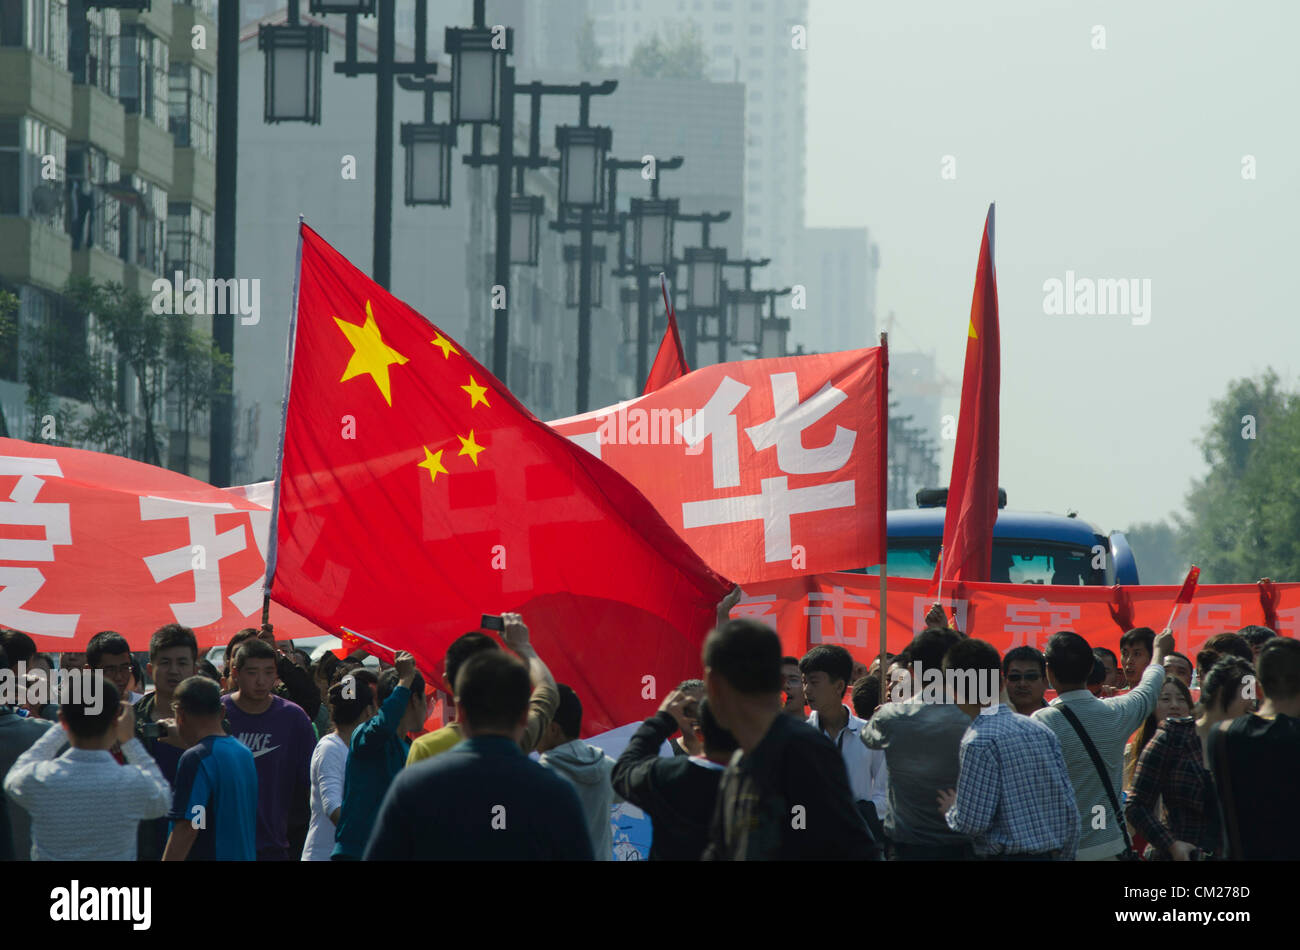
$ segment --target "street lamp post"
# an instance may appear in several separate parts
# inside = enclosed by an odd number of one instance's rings
[[[726,249],[710,247],[711,225],[730,220],[730,211],[716,213],[680,214],[677,218],[678,222],[700,223],[701,227],[701,246],[686,249],[688,291],[687,306],[678,314],[682,319],[684,349],[690,366],[697,364],[697,342],[700,335],[698,321],[722,307],[722,268],[726,261]]]
[[[745,299],[745,308],[750,308],[750,298],[745,295],[752,290],[752,273],[755,268],[767,266],[770,262],[770,257],[760,259],[745,259],[724,262],[723,267],[739,267],[744,269],[743,287],[737,291],[729,291],[723,283],[723,300],[730,303]],[[717,338],[719,363],[726,362],[726,346],[729,334],[729,315],[724,308],[719,314]],[[740,316],[737,311],[737,321]]]

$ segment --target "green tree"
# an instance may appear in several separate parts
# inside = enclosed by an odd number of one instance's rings
[[[1300,579],[1300,395],[1282,391],[1277,375],[1270,369],[1261,379],[1241,379],[1230,384],[1227,395],[1212,406],[1211,421],[1200,444],[1210,472],[1194,485],[1187,497],[1187,514],[1180,524],[1186,534],[1185,555],[1201,567],[1203,583],[1248,583],[1265,576],[1278,580]]]
[[[707,62],[703,42],[696,24],[692,22],[687,28],[674,30],[666,39],[661,39],[658,32],[635,46],[627,69],[633,75],[649,78],[688,79],[705,79]]]
[[[584,21],[577,39],[577,57],[580,70],[587,73],[595,72],[599,70],[603,54],[602,49],[596,41],[594,23],[589,16]]]
[[[229,391],[217,381],[228,378],[230,361],[196,325],[193,316],[154,313],[147,298],[118,284],[101,284],[75,277],[64,292],[69,305],[57,319],[28,331],[24,359],[34,441],[52,416],[61,444],[78,444],[162,466],[168,434],[163,409],[170,408],[185,443],[179,456],[182,467],[188,467],[188,432],[193,422],[210,403],[213,393]],[[131,411],[132,393],[139,411]]]

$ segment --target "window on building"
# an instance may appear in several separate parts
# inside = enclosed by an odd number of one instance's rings
[[[68,146],[68,172],[67,177],[68,209],[67,229],[72,238],[74,251],[95,246],[114,256],[120,256],[121,206],[115,193],[121,177],[120,166],[95,147],[81,142]]]
[[[215,154],[214,130],[215,116],[214,91],[214,77],[210,72],[192,63],[172,63],[169,72],[169,130],[174,134],[176,146],[193,148],[212,159]]]
[[[128,113],[141,115],[163,128],[168,127],[169,78],[168,49],[161,39],[139,24],[122,25],[118,56],[113,64],[118,70],[118,97]]]
[[[68,31],[67,0],[0,0],[0,46],[25,48],[65,69],[68,65]]]
[[[141,176],[123,176],[118,189],[124,196],[124,206],[120,218],[120,257],[134,266],[160,274],[165,272],[164,265],[168,211],[167,192]]]
[[[119,11],[109,8],[99,9],[86,9],[83,16],[75,16],[69,26],[69,68],[76,83],[94,86],[117,98],[117,73],[111,68],[114,53],[119,43],[121,29]]]
[[[66,138],[63,133],[30,116],[10,119],[0,119],[0,214],[17,215],[41,222],[56,228],[61,227],[64,205],[64,182],[66,178]]]
[[[179,270],[188,278],[206,279],[212,276],[213,266],[213,221],[210,213],[189,203],[169,203],[168,210],[165,273],[170,275]]]

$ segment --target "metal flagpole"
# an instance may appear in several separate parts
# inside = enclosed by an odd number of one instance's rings
[[[884,703],[888,694],[887,675],[887,586],[887,534],[886,537],[886,549],[883,553],[880,569],[879,612],[880,704]],[[882,439],[884,456],[879,461],[879,466],[883,473],[887,462],[888,444],[888,366],[887,333],[881,332],[880,343],[884,357],[883,373],[885,377],[883,386],[884,392],[884,409],[885,423],[883,427]],[[881,482],[881,490],[885,489],[883,476]]]

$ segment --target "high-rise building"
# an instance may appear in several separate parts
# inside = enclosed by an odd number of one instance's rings
[[[633,61],[637,47],[656,36],[670,44],[692,30],[697,31],[705,54],[707,78],[717,81],[743,83],[746,91],[744,193],[745,197],[744,252],[749,257],[770,257],[771,266],[754,274],[757,285],[778,287],[799,282],[797,250],[804,225],[806,50],[800,30],[807,27],[808,0],[589,0],[589,12],[604,66],[627,66]]]
[[[130,11],[88,5],[84,0],[5,0],[0,6],[0,284],[20,300],[16,325],[0,339],[0,405],[9,434],[39,437],[43,419],[31,417],[24,371],[31,338],[51,329],[71,348],[96,346],[95,315],[79,312],[64,294],[70,277],[115,283],[149,298],[159,276],[210,277],[212,270],[212,214],[214,207],[214,81],[216,57],[215,0],[154,0],[148,10]],[[162,444],[160,462],[202,478],[208,477],[207,418],[170,396],[157,406],[152,421]],[[130,420],[131,438],[143,422],[140,394],[127,371],[118,382],[117,410]],[[53,395],[76,413],[85,410],[85,394],[75,372],[56,374]],[[202,332],[210,332],[210,319],[196,318]]]
[[[791,337],[813,350],[831,352],[877,345],[875,311],[876,277],[879,267],[879,253],[866,228],[808,228],[803,230],[803,243],[799,250],[799,282],[806,290],[806,310],[791,310]]]

